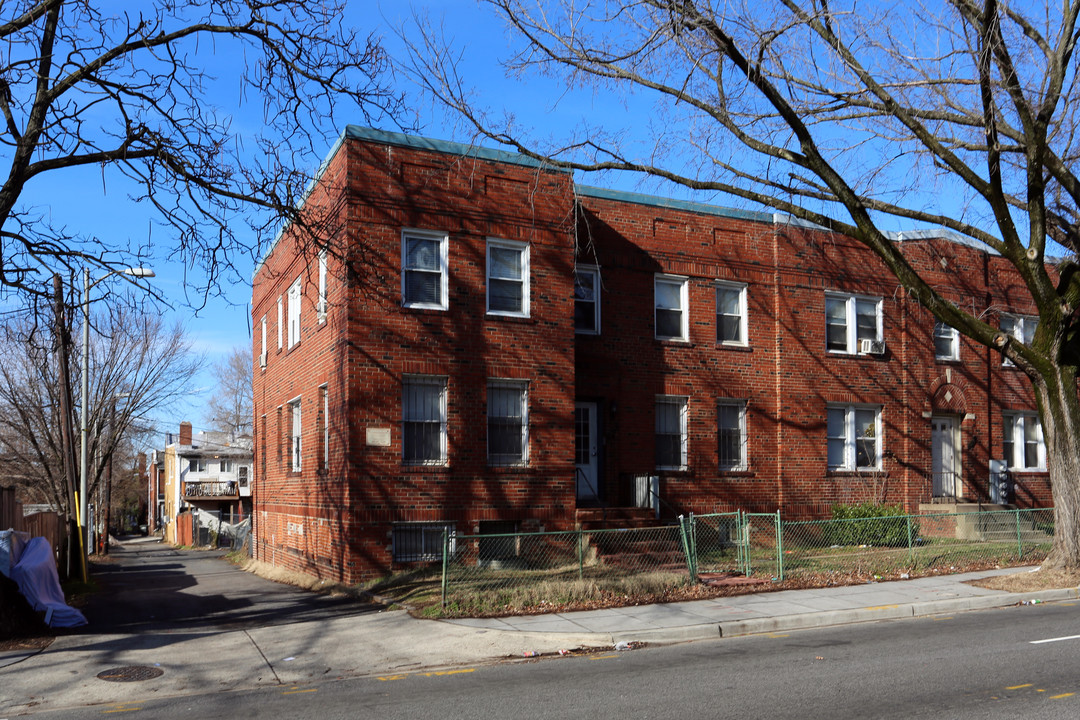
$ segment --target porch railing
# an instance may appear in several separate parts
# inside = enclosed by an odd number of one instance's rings
[[[220,481],[202,480],[200,481],[191,481],[185,482],[184,491],[184,497],[189,498],[228,497],[239,497],[237,481]]]

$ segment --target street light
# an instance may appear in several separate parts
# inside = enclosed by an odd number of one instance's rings
[[[88,480],[88,457],[87,452],[88,430],[87,424],[89,357],[89,316],[90,290],[99,283],[115,274],[124,275],[134,278],[155,278],[154,270],[146,267],[134,267],[111,271],[91,282],[88,268],[83,268],[84,290],[82,307],[83,323],[82,353],[81,418],[81,452],[79,508],[80,514],[80,531],[83,547],[84,557],[88,552],[89,533],[87,524],[88,500],[87,494]]]

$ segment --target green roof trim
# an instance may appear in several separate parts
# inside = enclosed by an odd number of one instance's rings
[[[519,153],[487,148],[468,144],[422,137],[354,125],[347,125],[343,134],[344,138],[374,142],[382,144],[430,151],[542,169],[555,172],[568,172],[570,171]]]
[[[579,195],[622,202],[660,207],[678,210],[764,223],[773,223],[778,217],[772,213],[734,209],[697,202],[672,199],[663,197],[582,185],[576,185],[576,190]]]

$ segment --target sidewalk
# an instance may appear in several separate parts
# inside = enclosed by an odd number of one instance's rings
[[[307,593],[258,578],[216,558],[220,553],[178,552],[163,544],[141,540],[125,542],[115,553],[118,566],[111,572],[101,601],[118,615],[114,622],[88,612],[92,625],[75,634],[61,636],[44,652],[0,654],[0,716],[84,705],[133,703],[151,696],[163,697],[211,691],[281,685],[300,686],[324,679],[361,676],[389,676],[480,664],[512,657],[553,654],[579,648],[611,648],[618,642],[669,643],[1003,607],[1037,599],[1044,602],[1078,598],[1076,588],[1018,595],[963,584],[968,579],[1027,571],[1011,569],[865,585],[765,593],[697,601],[534,616],[444,621],[417,620],[405,613]],[[103,671],[133,667],[161,676],[141,682],[108,682],[97,677]],[[169,617],[153,616],[155,607],[170,611]]]
[[[673,642],[815,628],[878,620],[905,618],[1004,607],[1036,599],[1045,602],[1079,598],[1076,588],[1027,593],[1010,593],[964,584],[969,580],[1029,571],[1031,567],[1004,569],[898,581],[814,589],[780,591],[668,604],[638,606],[557,614],[487,619],[468,619],[444,621],[473,628],[524,633],[586,633],[613,641]]]

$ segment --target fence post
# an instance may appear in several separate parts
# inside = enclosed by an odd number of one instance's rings
[[[441,584],[442,606],[444,609],[447,604],[448,578],[449,535],[448,530],[444,527],[443,533],[442,554],[442,573]]]
[[[691,552],[692,569],[691,574],[691,580],[697,580],[699,564],[696,537],[696,525],[697,521],[692,511],[689,515],[689,536]]]
[[[584,558],[583,543],[583,533],[580,527],[577,530],[577,551],[579,566],[579,581],[583,579],[583,562]]]
[[[694,573],[686,527],[686,518],[682,515],[678,516],[681,541],[691,581],[696,580]]]
[[[749,577],[750,573],[748,551],[748,528],[744,527],[743,512],[740,510],[736,510],[736,525],[737,559],[738,571]]]
[[[1015,508],[1015,517],[1018,548],[1018,561],[1022,559],[1023,555],[1022,538],[1020,519],[1020,508]]]
[[[909,553],[909,564],[913,569],[914,563],[913,541],[912,532],[911,515],[909,514],[905,516],[906,523],[907,541]]]
[[[776,542],[777,550],[777,572],[776,576],[778,581],[783,581],[784,577],[783,554],[782,531],[782,523],[779,508],[776,512],[775,521]]]

